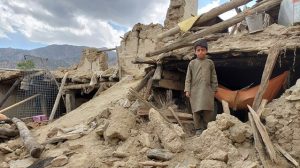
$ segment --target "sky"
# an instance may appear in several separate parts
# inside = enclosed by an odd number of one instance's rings
[[[97,47],[114,47],[119,45],[122,36],[134,26],[138,22],[146,24],[155,23],[159,23],[163,24],[169,4],[169,0],[25,0],[0,0],[0,48],[5,48],[9,47],[23,49],[32,49],[46,46],[52,44],[66,44],[82,46]],[[198,14],[204,13],[230,0],[198,0]],[[234,9],[220,16],[223,19],[228,19],[236,14]]]

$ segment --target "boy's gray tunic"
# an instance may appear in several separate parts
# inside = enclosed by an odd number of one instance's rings
[[[213,111],[214,107],[214,95],[217,90],[218,83],[215,69],[213,61],[207,58],[203,59],[196,58],[189,63],[186,76],[185,85],[185,92],[188,91],[190,92],[190,101],[192,109],[192,112],[196,112],[202,110],[209,110]]]

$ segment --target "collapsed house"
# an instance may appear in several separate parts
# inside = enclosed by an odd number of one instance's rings
[[[78,94],[85,94],[90,96],[99,95],[76,108],[66,105],[70,112],[44,126],[32,130],[34,146],[40,149],[36,152],[19,138],[13,139],[17,136],[14,127],[18,127],[22,139],[27,139],[22,135],[20,121],[13,119],[14,125],[4,125],[12,132],[0,148],[4,154],[0,156],[1,167],[28,167],[176,167],[214,167],[218,168],[235,167],[299,167],[299,98],[299,69],[300,27],[296,25],[287,27],[277,24],[281,0],[260,1],[248,10],[242,11],[231,19],[223,21],[216,16],[229,10],[247,3],[249,0],[234,0],[213,9],[195,20],[188,32],[182,33],[179,26],[175,24],[183,20],[183,8],[192,9],[196,1],[178,0],[171,0],[164,27],[157,24],[144,25],[140,24],[135,25],[132,30],[124,35],[121,46],[117,48],[119,67],[110,71],[102,61],[107,59],[101,51],[85,50],[80,65],[72,69],[57,71],[53,73],[63,87],[69,102],[75,97],[78,102]],[[218,114],[215,121],[209,123],[208,128],[201,135],[195,136],[188,101],[183,95],[184,80],[188,62],[194,58],[192,43],[201,37],[209,41],[209,58],[214,61],[220,85],[216,97]],[[245,16],[258,14],[266,11],[265,23],[260,29],[250,30],[249,24],[245,24]],[[112,87],[101,90],[101,83],[113,82]],[[193,15],[196,10],[188,10],[188,15]],[[233,26],[230,33],[226,33],[226,28]],[[60,89],[56,88],[55,94],[59,95]],[[297,84],[286,91],[291,85]],[[106,73],[110,74],[107,78]]]

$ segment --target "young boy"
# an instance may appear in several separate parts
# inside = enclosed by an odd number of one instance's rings
[[[195,54],[197,58],[191,61],[188,66],[185,83],[185,92],[186,96],[190,99],[190,102],[193,114],[194,125],[196,130],[196,134],[201,134],[207,127],[208,122],[214,120],[215,116],[213,111],[214,109],[214,96],[217,90],[218,83],[215,69],[214,64],[212,60],[206,58],[207,50],[208,46],[206,40],[201,39],[195,42],[194,45]]]

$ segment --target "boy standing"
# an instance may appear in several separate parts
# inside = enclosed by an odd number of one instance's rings
[[[218,84],[217,77],[213,61],[206,58],[207,50],[208,46],[206,40],[201,39],[195,42],[194,45],[195,54],[197,58],[191,61],[188,66],[185,83],[185,92],[186,96],[190,99],[190,102],[193,114],[194,125],[196,130],[196,134],[201,134],[207,127],[208,122],[213,121],[215,116],[213,112],[214,108],[214,96],[217,89]]]

